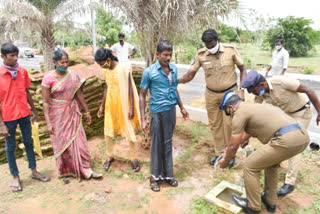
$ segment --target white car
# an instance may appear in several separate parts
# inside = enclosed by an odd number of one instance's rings
[[[28,43],[24,41],[18,40],[19,41],[15,41],[14,44],[18,47],[19,51],[19,57],[32,57],[33,59],[34,55],[34,51],[33,49],[29,47]]]
[[[19,57],[29,57],[33,58],[34,56],[34,50],[26,45],[20,45],[22,46],[18,46],[19,52]]]

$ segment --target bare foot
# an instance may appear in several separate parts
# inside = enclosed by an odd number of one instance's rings
[[[12,192],[20,192],[22,191],[22,187],[21,185],[19,176],[14,176],[14,177],[13,181],[11,185],[12,189]]]
[[[42,182],[46,182],[50,181],[50,177],[47,176],[47,175],[39,173],[36,169],[32,169],[32,178],[36,180],[38,180]]]

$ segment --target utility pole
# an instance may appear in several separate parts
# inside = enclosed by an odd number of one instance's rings
[[[95,12],[93,2],[93,0],[90,0],[91,14],[91,18],[92,30],[93,46],[93,57],[96,51],[96,38],[95,23]]]

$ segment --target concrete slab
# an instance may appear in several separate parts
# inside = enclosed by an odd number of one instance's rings
[[[204,197],[206,201],[210,202],[223,209],[236,214],[240,213],[242,209],[236,205],[235,204],[232,199],[232,193],[236,193],[242,197],[247,197],[243,188],[237,185],[230,183],[226,181],[222,181],[208,193]]]

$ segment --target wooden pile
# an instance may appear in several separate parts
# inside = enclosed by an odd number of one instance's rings
[[[103,135],[104,131],[104,118],[97,118],[97,112],[101,103],[102,98],[105,86],[105,81],[100,66],[96,64],[91,65],[87,66],[82,64],[78,64],[69,68],[69,69],[77,72],[81,77],[87,79],[82,89],[92,117],[92,122],[90,126],[84,121],[83,122],[84,127],[88,138],[92,136],[99,136]],[[34,70],[28,70],[32,85],[29,90],[32,95],[39,117],[39,136],[43,155],[52,155],[53,153],[50,137],[48,133],[44,116],[43,111],[42,105],[41,84],[44,74]],[[17,138],[16,136],[18,146],[16,152],[16,157],[21,157],[23,154],[23,148],[22,137],[20,133],[20,129],[17,127]],[[133,67],[133,75],[137,87],[139,90],[139,87],[142,75],[143,69],[139,67]],[[5,145],[4,138],[0,136],[0,163],[6,162],[5,149]]]

